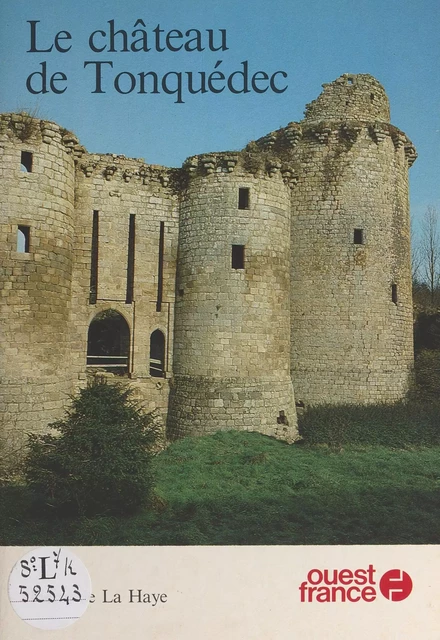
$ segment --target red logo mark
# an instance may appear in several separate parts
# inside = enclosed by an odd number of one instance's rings
[[[382,577],[379,584],[380,590],[384,597],[392,601],[401,601],[407,598],[410,594],[413,586],[411,577],[404,571],[398,569],[394,569],[386,572]]]

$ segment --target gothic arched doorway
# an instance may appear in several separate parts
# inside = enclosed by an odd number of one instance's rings
[[[118,375],[124,375],[128,373],[130,342],[130,330],[127,322],[121,314],[114,310],[110,309],[99,313],[93,318],[89,326],[88,335],[87,358],[87,365],[99,367],[109,371]]]

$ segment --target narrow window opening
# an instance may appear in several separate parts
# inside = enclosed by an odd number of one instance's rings
[[[348,78],[347,81],[348,84],[351,85],[353,84],[353,78]]]
[[[284,410],[280,410],[279,415],[277,418],[277,423],[280,424],[288,425],[289,423],[286,415]]]
[[[363,229],[356,228],[355,230],[354,228],[353,240],[354,244],[355,244],[359,245],[364,244],[364,236]]]
[[[150,375],[153,377],[165,377],[165,336],[158,328],[150,335]]]
[[[245,245],[232,245],[232,269],[244,269],[244,253]]]
[[[156,311],[161,312],[163,293],[163,273],[164,251],[164,223],[162,220],[160,223],[159,252],[158,261],[158,283],[157,292]]]
[[[17,233],[17,252],[22,253],[30,253],[30,226],[19,225]]]
[[[397,284],[392,284],[392,302],[397,305],[398,301],[398,295],[397,288]]]
[[[370,96],[370,100],[373,104],[375,96],[374,93],[371,93]]]
[[[249,188],[239,188],[238,208],[241,209],[249,209]]]
[[[96,304],[97,300],[98,284],[98,260],[99,238],[99,212],[95,209],[93,212],[92,231],[91,254],[90,283],[89,304]]]
[[[24,172],[32,172],[33,155],[31,152],[23,151],[21,153],[21,170]]]
[[[126,304],[132,304],[133,300],[134,290],[134,277],[135,255],[135,214],[130,214],[129,223],[128,251],[127,264],[127,276],[126,299]]]

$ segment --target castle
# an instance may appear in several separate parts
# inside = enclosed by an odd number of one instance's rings
[[[102,370],[126,377],[146,406],[162,414],[170,438],[208,433],[223,429],[253,430],[290,441],[297,438],[296,405],[390,402],[403,398],[408,389],[413,367],[408,169],[417,156],[407,135],[389,123],[389,103],[382,85],[368,74],[344,75],[324,87],[319,97],[306,107],[305,118],[269,134],[238,151],[209,153],[191,157],[178,169],[146,164],[142,159],[88,153],[75,136],[58,125],[23,114],[4,114],[0,121],[2,332],[0,408],[2,437],[12,446],[20,446],[27,431],[40,431],[63,414],[70,394],[86,383],[88,373]]]

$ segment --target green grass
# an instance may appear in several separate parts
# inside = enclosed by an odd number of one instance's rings
[[[255,433],[229,432],[198,438],[187,438],[173,444],[155,458],[156,496],[153,505],[134,516],[62,519],[53,514],[44,513],[24,486],[9,483],[0,489],[0,543],[28,545],[51,544],[157,545],[242,544],[440,544],[440,446],[425,447],[406,442],[406,449],[394,446],[350,444],[330,446],[326,445],[286,444]]]

